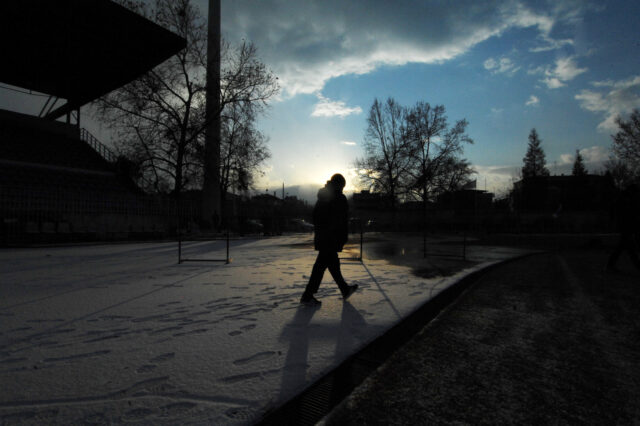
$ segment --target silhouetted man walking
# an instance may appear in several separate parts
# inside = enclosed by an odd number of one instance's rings
[[[346,182],[342,174],[335,174],[318,193],[318,199],[313,211],[314,235],[314,248],[319,252],[312,270],[311,276],[301,299],[301,303],[311,306],[317,306],[321,304],[314,296],[318,289],[325,271],[328,268],[334,280],[337,284],[345,300],[357,290],[357,285],[348,286],[341,273],[338,252],[342,251],[348,237],[348,206],[346,198],[342,192]]]

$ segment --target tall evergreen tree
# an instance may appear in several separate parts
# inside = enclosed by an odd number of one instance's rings
[[[543,176],[549,176],[549,171],[546,167],[546,163],[545,154],[541,146],[541,140],[538,135],[537,131],[533,128],[528,136],[529,142],[527,152],[523,159],[524,165],[522,169],[522,178],[529,178]]]
[[[584,164],[584,160],[579,151],[580,150],[576,150],[576,155],[573,166],[572,173],[573,176],[584,176],[588,173],[586,168]]]

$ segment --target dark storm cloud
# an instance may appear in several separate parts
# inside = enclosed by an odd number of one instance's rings
[[[342,75],[367,73],[382,65],[402,65],[410,62],[431,63],[449,60],[463,53],[480,42],[514,28],[534,27],[539,31],[541,43],[547,43],[554,23],[558,18],[553,11],[535,11],[519,1],[481,1],[464,0],[453,2],[431,1],[296,1],[273,0],[269,1],[228,1],[223,4],[223,32],[230,41],[246,38],[257,44],[261,56],[280,78],[285,91],[290,95],[320,91],[327,80]]]

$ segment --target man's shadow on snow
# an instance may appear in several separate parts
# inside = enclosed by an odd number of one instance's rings
[[[353,334],[359,329],[366,327],[368,323],[349,301],[343,302],[340,324],[310,324],[313,316],[321,308],[315,308],[302,305],[298,308],[291,322],[285,325],[280,336],[280,341],[289,341],[289,348],[287,353],[283,370],[282,382],[279,397],[280,402],[298,394],[308,385],[307,370],[310,366],[308,362],[309,343],[312,339],[324,341],[329,345],[332,340],[336,341],[334,356],[334,361],[337,366],[353,352],[357,339]]]

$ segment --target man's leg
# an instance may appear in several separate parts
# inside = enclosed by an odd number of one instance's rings
[[[334,280],[338,286],[342,294],[344,295],[349,293],[349,287],[343,277],[341,273],[339,258],[337,252],[327,252],[327,265],[330,272]]]
[[[325,269],[327,268],[327,264],[326,255],[323,255],[323,251],[320,251],[313,266],[311,275],[308,283],[302,297],[303,299],[312,297],[318,290],[318,289],[323,277]]]

